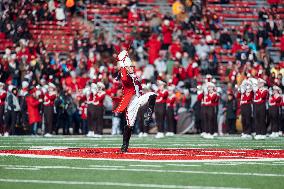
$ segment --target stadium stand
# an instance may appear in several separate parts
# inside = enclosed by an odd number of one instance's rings
[[[192,106],[187,104],[196,96],[197,86],[203,82],[207,74],[213,75],[214,81],[218,86],[222,101],[226,100],[226,91],[231,90],[237,92],[235,85],[240,86],[248,72],[253,77],[263,76],[270,88],[275,84],[283,89],[284,42],[283,33],[284,3],[280,1],[252,0],[239,0],[235,1],[223,0],[169,1],[141,0],[76,1],[75,6],[68,7],[59,1],[35,1],[1,1],[0,44],[0,50],[3,55],[1,59],[1,81],[7,85],[23,88],[21,85],[23,81],[27,81],[30,88],[38,86],[40,88],[51,82],[55,84],[59,94],[64,92],[71,93],[71,100],[76,110],[73,115],[66,115],[71,121],[70,128],[81,128],[79,109],[83,90],[93,81],[103,81],[109,97],[116,94],[112,92],[117,72],[115,57],[120,50],[129,48],[130,55],[137,66],[137,71],[144,82],[156,85],[155,81],[159,79],[167,81],[176,85],[178,99],[176,103],[176,108],[185,106],[187,110],[192,110]],[[191,95],[189,99],[184,90],[188,90]],[[23,62],[28,66],[24,70],[21,66]],[[160,68],[162,64],[166,63],[166,69]],[[106,118],[112,118],[111,114],[107,114]],[[21,10],[19,16],[14,12]],[[10,63],[16,61],[16,66]],[[17,62],[13,56],[17,56]]]

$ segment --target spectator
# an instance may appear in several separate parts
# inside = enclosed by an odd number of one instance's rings
[[[17,88],[11,85],[10,85],[8,89],[9,91],[7,95],[7,103],[5,106],[5,121],[6,129],[4,135],[5,136],[7,136],[15,134],[15,129],[18,113],[19,112],[21,107],[20,106],[18,96],[18,92]]]
[[[236,117],[237,105],[237,101],[234,96],[233,91],[229,90],[227,93],[228,97],[228,99],[226,103],[225,102],[224,110],[226,113],[226,117],[227,133],[232,134],[236,134]]]
[[[210,49],[208,45],[206,44],[204,39],[201,39],[200,44],[199,43],[196,47],[196,52],[199,58],[204,57],[202,58],[206,58],[207,57],[209,52],[210,52]]]
[[[230,36],[230,34],[229,34],[227,29],[224,29],[220,36],[220,44],[221,44],[223,49],[231,49],[232,44],[232,40]]]
[[[181,2],[180,0],[177,0],[173,3],[172,8],[172,13],[175,17],[176,16],[180,14],[184,11],[184,6]]]
[[[36,88],[35,88],[30,91],[30,95],[26,97],[27,105],[27,109],[29,118],[29,122],[31,129],[32,136],[33,135],[37,135],[37,132],[38,126],[41,121],[41,116],[39,111],[39,107],[41,102],[41,99],[38,99],[38,92]]]
[[[56,24],[63,26],[64,26],[66,21],[66,17],[63,6],[61,5],[59,6],[55,9],[56,16],[56,20],[59,22]]]

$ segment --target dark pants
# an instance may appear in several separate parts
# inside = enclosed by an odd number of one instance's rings
[[[261,103],[263,104],[254,104],[255,118],[254,116],[255,120],[255,126],[256,134],[259,135],[265,135],[266,133],[266,108],[265,103]]]
[[[241,105],[241,120],[243,129],[243,133],[247,134],[251,134],[252,130],[252,108],[251,104],[245,104]]]
[[[279,130],[279,106],[270,106],[269,109],[269,116],[271,127],[271,131],[274,132],[278,132]]]
[[[95,123],[95,108],[93,107],[96,107],[92,104],[89,104],[87,108],[87,119],[88,127],[89,131],[94,131]]]
[[[227,129],[227,133],[231,134],[235,134],[236,132],[236,119],[234,119],[228,118],[227,120],[226,118]]]
[[[39,124],[37,122],[30,125],[30,133],[33,135],[37,135],[37,131],[38,127]]]
[[[138,111],[138,123],[140,132],[147,133],[148,133],[148,127],[144,125],[144,115],[146,112],[148,107],[145,105],[143,106],[141,106]]]
[[[174,108],[172,107],[168,107],[167,109],[166,116],[167,120],[166,118],[167,122],[167,132],[174,132],[174,126],[175,122],[174,117]]]
[[[95,134],[100,134],[101,136],[103,129],[103,115],[104,111],[103,106],[96,106],[92,104],[89,104],[87,110],[87,118],[89,131],[94,131]]]
[[[201,106],[200,113],[200,118],[201,132],[206,132],[205,129],[205,123],[206,125],[205,118],[205,106]]]
[[[57,119],[56,123],[57,127],[56,130],[56,134],[58,134],[59,127],[60,128],[64,129],[63,130],[63,134],[67,134],[69,131],[66,130],[66,125],[68,124],[67,121],[67,117],[66,113],[60,113],[58,114],[57,115]]]
[[[156,103],[155,108],[155,113],[156,121],[158,128],[158,132],[164,132],[164,125],[166,114],[166,104],[164,103]]]
[[[53,121],[54,107],[52,106],[44,106],[43,110],[44,112],[44,119],[45,129],[45,133],[49,133],[52,134],[53,128]]]
[[[103,133],[103,122],[104,110],[103,106],[95,106],[95,126],[96,124],[95,129],[95,134],[99,134],[102,135]]]
[[[212,134],[214,133],[215,119],[215,107],[213,106],[203,106],[204,116],[202,122],[203,120],[204,128],[205,132],[208,133]]]
[[[81,124],[82,128],[82,134],[84,134],[84,135],[88,133],[88,123],[86,119],[82,119],[81,122],[82,126]]]
[[[15,129],[17,118],[17,116],[18,112],[9,110],[5,113],[5,120],[6,130],[7,128],[6,132],[8,132],[13,135],[15,133]]]
[[[0,107],[0,134],[3,134],[5,131],[4,116],[4,111],[5,107],[6,106],[2,105]]]
[[[218,115],[218,106],[214,106],[214,120],[213,133],[218,133],[218,119],[217,121]]]

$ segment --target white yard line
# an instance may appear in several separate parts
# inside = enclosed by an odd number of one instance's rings
[[[60,169],[81,170],[89,170],[110,171],[116,171],[137,172],[141,172],[162,173],[174,173],[195,174],[216,175],[229,175],[246,176],[250,176],[271,177],[284,177],[284,174],[263,173],[251,173],[241,172],[243,173],[235,172],[223,172],[211,171],[183,170],[162,169],[142,169],[144,168],[139,169],[119,168],[115,168],[107,167],[109,168],[103,167],[81,167],[61,166],[32,166],[12,165],[1,165],[1,167],[16,168],[20,168],[49,169]]]
[[[39,168],[27,167],[4,167],[4,169],[9,170],[27,170],[36,171],[41,170]]]
[[[96,167],[103,168],[125,168],[125,166],[115,166],[101,165],[89,165],[89,167],[94,167],[98,168]]]
[[[153,165],[155,164],[144,165],[140,164],[142,165],[137,165],[131,164],[127,166],[134,167],[156,167],[160,168],[164,166],[161,165]]]
[[[175,185],[155,184],[148,184],[130,183],[110,182],[92,182],[72,181],[64,181],[56,180],[58,181],[52,180],[37,180],[19,179],[0,179],[0,182],[19,183],[24,183],[43,184],[52,184],[71,185],[85,185],[104,186],[115,186],[128,187],[132,187],[137,188],[135,187],[150,188],[156,188],[185,189],[246,189],[244,188],[222,187],[199,186],[193,186]]]

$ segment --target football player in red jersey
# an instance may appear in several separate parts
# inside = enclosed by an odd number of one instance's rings
[[[122,83],[123,91],[123,95],[120,102],[118,106],[114,111],[116,113],[126,112],[125,113],[127,124],[124,128],[123,137],[123,143],[121,148],[121,152],[127,152],[132,131],[133,126],[134,126],[137,115],[138,109],[139,111],[140,106],[147,104],[148,107],[145,116],[145,126],[149,126],[152,116],[156,98],[156,94],[152,92],[149,92],[145,94],[142,94],[142,89],[141,84],[135,74],[134,66],[131,61],[126,50],[124,50],[118,54],[118,64],[120,68],[120,79]]]

